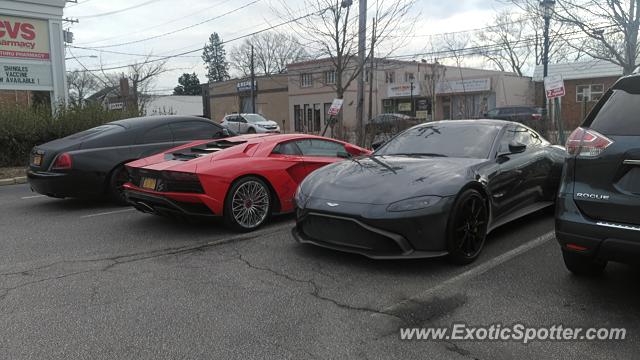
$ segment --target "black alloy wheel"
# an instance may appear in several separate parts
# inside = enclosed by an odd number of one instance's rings
[[[110,200],[114,203],[118,205],[124,206],[128,204],[125,197],[123,189],[123,185],[128,182],[128,174],[126,169],[122,164],[113,170],[109,179],[108,189],[107,189]]]
[[[463,265],[468,264],[476,260],[484,247],[487,233],[488,223],[488,211],[486,202],[483,196],[477,190],[469,189],[462,193],[457,200],[453,208],[449,222],[448,237],[447,243],[450,260],[457,264]]]

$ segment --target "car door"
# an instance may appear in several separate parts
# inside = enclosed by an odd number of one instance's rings
[[[282,167],[286,168],[288,173],[296,184],[296,186],[304,179],[309,172],[306,167],[301,151],[294,140],[293,140],[280,143],[274,147],[270,155],[270,159],[275,161],[281,165],[275,167]]]
[[[172,132],[174,144],[179,145],[187,143],[195,140],[216,139],[224,137],[224,133],[222,127],[209,121],[197,121],[180,121],[171,123],[170,126]]]
[[[163,124],[148,128],[141,131],[137,134],[136,143],[132,148],[132,152],[136,158],[142,158],[161,152],[174,146],[173,137],[171,130],[168,124]]]
[[[498,143],[495,160],[497,165],[496,170],[490,177],[489,186],[493,208],[493,215],[494,219],[498,219],[504,216],[514,205],[518,197],[518,190],[523,180],[523,173],[520,167],[520,161],[513,155],[509,153],[509,144],[514,141],[515,130],[515,126],[511,125],[504,130]]]
[[[231,115],[227,117],[227,123],[228,128],[234,132],[240,134],[239,124],[237,115]]]
[[[302,153],[307,171],[310,173],[324,166],[349,157],[348,153],[343,144],[337,142],[321,139],[304,139],[300,140],[297,140],[296,143]]]

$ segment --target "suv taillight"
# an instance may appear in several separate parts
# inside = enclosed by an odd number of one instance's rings
[[[566,143],[566,149],[569,155],[573,156],[577,155],[585,157],[594,157],[598,156],[614,142],[605,136],[595,131],[579,127],[571,134]]]
[[[72,165],[72,159],[69,153],[63,153],[59,155],[58,155],[55,160],[52,166],[52,169],[57,170],[66,170],[71,169]]]
[[[537,113],[533,113],[531,116],[531,119],[537,121],[541,120],[542,119],[542,115]]]

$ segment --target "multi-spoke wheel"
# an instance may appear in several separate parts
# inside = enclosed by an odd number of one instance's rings
[[[452,210],[449,222],[448,237],[447,243],[450,259],[454,262],[460,264],[467,264],[473,262],[480,254],[484,246],[487,232],[488,212],[486,202],[482,195],[476,190],[470,189],[461,194],[457,200]]]
[[[113,170],[110,177],[107,191],[110,199],[114,203],[120,205],[127,205],[127,203],[124,195],[123,186],[128,180],[128,175],[127,171],[124,166],[120,165]]]
[[[254,177],[246,177],[236,182],[231,188],[227,196],[225,203],[224,215],[226,224],[239,231],[246,232],[254,230],[261,226],[267,220],[270,215],[271,209],[271,194],[269,189],[265,182],[258,178]]]

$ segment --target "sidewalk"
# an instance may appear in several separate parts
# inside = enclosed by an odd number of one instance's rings
[[[22,167],[0,167],[0,186],[7,185],[19,184],[23,184],[27,182],[26,173],[26,168]]]

